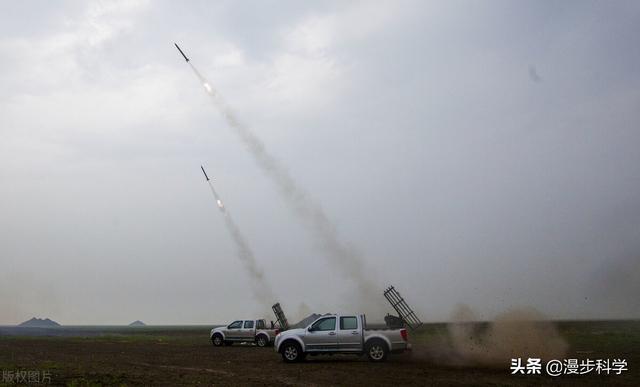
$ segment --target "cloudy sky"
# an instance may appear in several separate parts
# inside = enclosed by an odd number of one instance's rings
[[[552,318],[640,318],[640,44],[640,5],[636,2],[528,2],[322,1],[61,2],[27,1],[0,4],[0,324],[14,324],[35,316],[49,317],[63,324],[125,324],[137,319],[153,324],[213,323],[256,314],[266,309],[251,296],[251,284],[198,167],[204,164],[236,222],[250,244],[278,300],[288,313],[360,310],[352,301],[353,281],[345,266],[327,257],[310,228],[294,212],[208,98],[172,43],[177,43],[314,202],[322,206],[342,242],[360,252],[363,273],[380,287],[393,283],[426,321],[445,321],[458,303],[468,304],[483,319],[515,307],[533,307]]]

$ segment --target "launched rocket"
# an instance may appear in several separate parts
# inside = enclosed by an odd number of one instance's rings
[[[226,210],[223,203],[213,185],[202,165],[201,164],[201,169],[209,185],[217,205],[220,211],[221,211],[226,214]]]
[[[201,164],[201,168],[204,175],[207,181],[207,182],[211,179],[209,179],[207,174],[202,165]]]
[[[189,60],[184,53],[177,44],[178,43],[174,43],[174,44],[178,50],[184,58],[187,61],[185,62],[189,62]]]

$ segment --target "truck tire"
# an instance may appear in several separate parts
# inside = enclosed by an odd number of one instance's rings
[[[366,353],[370,361],[375,362],[381,362],[386,360],[388,354],[388,350],[387,346],[385,342],[381,340],[372,340],[371,342],[367,343],[366,348]]]
[[[224,342],[223,338],[221,337],[223,336],[218,333],[217,333],[212,336],[212,339],[211,339],[214,346],[222,346]]]
[[[259,334],[256,338],[255,342],[258,347],[265,347],[269,344],[269,340],[267,336],[263,334]]]
[[[301,361],[304,357],[302,353],[302,349],[298,343],[292,340],[290,340],[283,343],[280,349],[281,354],[284,362],[291,363],[297,362]]]

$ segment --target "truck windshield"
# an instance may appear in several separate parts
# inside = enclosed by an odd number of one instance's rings
[[[330,331],[335,330],[336,326],[336,318],[334,317],[329,317],[317,321],[317,322],[312,325],[312,330],[315,331]]]
[[[242,322],[240,319],[239,321],[235,321],[228,326],[228,329],[238,329],[242,327]]]

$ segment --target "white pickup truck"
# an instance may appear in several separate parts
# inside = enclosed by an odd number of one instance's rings
[[[374,330],[366,329],[366,320],[364,315],[336,315],[323,315],[305,328],[291,329],[280,333],[276,336],[274,346],[276,352],[280,353],[285,362],[295,362],[303,360],[307,354],[315,355],[320,354],[349,353],[360,355],[366,354],[370,360],[375,362],[384,361],[389,353],[399,353],[411,349],[406,329],[388,329]]]
[[[272,344],[275,337],[278,333],[279,329],[267,329],[266,324],[264,319],[258,319],[256,320],[237,320],[226,326],[214,328],[210,333],[210,338],[214,346],[231,345],[235,342],[255,343],[257,346],[262,347]]]

